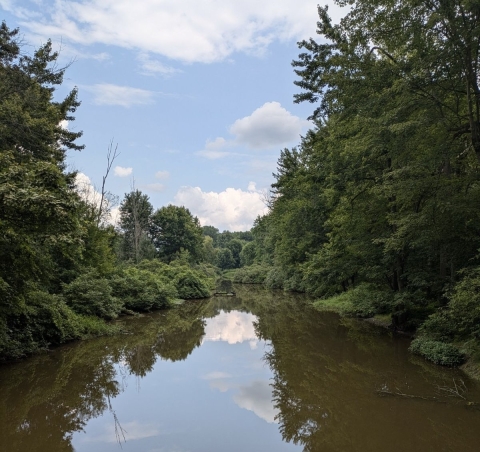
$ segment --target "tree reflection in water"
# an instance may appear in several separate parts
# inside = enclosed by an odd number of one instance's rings
[[[174,361],[184,360],[202,343],[207,319],[232,310],[254,314],[257,319],[254,326],[257,336],[271,344],[266,350],[264,359],[272,370],[273,406],[280,431],[285,441],[301,444],[305,451],[404,450],[457,450],[470,451],[478,442],[479,411],[465,417],[465,405],[456,405],[450,400],[432,407],[432,403],[408,400],[380,399],[374,391],[383,386],[429,395],[435,386],[451,380],[453,371],[442,369],[408,357],[405,341],[397,341],[361,322],[342,320],[332,314],[315,312],[303,297],[270,292],[252,287],[236,286],[237,297],[217,297],[204,301],[187,303],[177,308],[136,319],[124,319],[125,329],[132,334],[102,338],[68,346],[1,369],[0,382],[2,396],[0,404],[1,445],[6,444],[9,452],[73,451],[72,434],[82,430],[88,421],[108,410],[115,419],[118,440],[123,441],[121,422],[115,415],[115,398],[124,388],[124,379],[131,375],[142,378],[152,371],[158,359]]]
[[[123,389],[122,380],[129,375],[144,377],[152,370],[158,358],[173,361],[185,360],[195,348],[200,346],[204,335],[205,319],[217,315],[223,307],[221,298],[208,301],[190,302],[171,310],[138,319],[125,319],[125,327],[131,334],[102,338],[62,347],[44,355],[34,357],[24,362],[3,367],[0,373],[1,401],[0,419],[2,444],[8,445],[8,452],[33,451],[73,451],[71,440],[74,432],[81,431],[88,421],[108,410],[113,415],[118,441],[124,440],[123,430],[114,410],[114,399]],[[239,304],[229,299],[229,310]]]

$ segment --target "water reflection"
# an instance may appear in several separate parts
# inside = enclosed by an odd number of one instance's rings
[[[278,408],[273,405],[272,400],[272,389],[269,381],[261,380],[256,380],[245,386],[241,386],[238,393],[234,395],[233,399],[239,407],[252,411],[260,418],[269,423],[276,423],[276,417],[278,413]]]
[[[98,451],[119,450],[117,442],[125,434],[124,450],[264,451],[269,450],[344,451],[477,451],[480,436],[480,410],[466,401],[480,402],[479,387],[466,379],[467,400],[445,396],[439,389],[452,385],[452,379],[466,378],[460,373],[430,365],[408,354],[406,341],[396,340],[364,323],[338,319],[335,315],[315,313],[299,296],[272,293],[252,288],[236,287],[237,297],[221,298],[186,304],[176,309],[137,319],[125,319],[125,327],[131,334],[98,339],[68,346],[18,364],[0,368],[0,450],[12,452],[29,451],[74,451]],[[385,387],[393,396],[379,397]]]
[[[254,323],[257,319],[256,316],[249,313],[234,311],[228,312],[222,311],[215,317],[208,320],[205,329],[204,341],[224,341],[230,344],[241,343],[245,341],[250,341],[253,345],[250,346],[256,347],[257,337],[255,332]]]

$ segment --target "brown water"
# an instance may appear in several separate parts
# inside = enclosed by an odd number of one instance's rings
[[[9,452],[102,451],[169,452],[206,451],[370,451],[375,452],[480,451],[480,385],[471,381],[459,371],[437,367],[408,354],[408,340],[396,338],[363,322],[339,319],[336,315],[316,312],[300,297],[243,286],[237,288],[237,297],[217,298],[200,302],[189,302],[178,308],[135,319],[122,320],[130,333],[73,344],[21,363],[0,367],[0,450]]]

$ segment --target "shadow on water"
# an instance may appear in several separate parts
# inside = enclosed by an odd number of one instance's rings
[[[1,407],[0,412],[1,450],[12,452],[73,451],[72,434],[83,429],[89,420],[108,412],[115,418],[117,440],[123,441],[123,430],[114,410],[115,397],[124,390],[123,380],[131,374],[139,378],[149,375],[158,359],[175,362],[187,359],[202,342],[207,321],[223,312],[238,311],[256,315],[255,328],[257,336],[269,343],[264,358],[272,372],[273,403],[277,411],[278,426],[284,440],[301,445],[305,451],[477,451],[480,438],[480,412],[475,402],[480,402],[479,387],[457,371],[436,367],[412,356],[407,351],[408,341],[396,338],[364,322],[339,318],[333,314],[316,312],[303,296],[271,292],[254,287],[235,286],[237,297],[215,297],[206,301],[187,302],[174,309],[123,321],[129,334],[103,338],[63,347],[20,363],[0,368]],[[457,383],[463,388],[461,394],[447,391]]]

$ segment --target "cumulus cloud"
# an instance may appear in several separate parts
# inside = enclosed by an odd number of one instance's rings
[[[249,230],[252,226],[255,219],[259,215],[265,214],[267,210],[263,200],[264,196],[260,191],[244,191],[240,189],[228,188],[222,192],[203,192],[201,188],[197,187],[182,187],[175,196],[174,200],[176,205],[183,205],[189,209],[193,215],[198,217],[202,225],[212,225],[222,230],[226,229],[232,231],[242,231]]]
[[[273,41],[297,40],[315,36],[317,13],[317,0],[262,0],[261,4],[255,1],[217,0],[144,0],[78,0],[74,1],[52,0],[44,2],[30,2],[28,10],[22,7],[20,0],[2,0],[4,8],[23,20],[20,24],[32,33],[53,37],[61,37],[65,40],[85,45],[99,43],[137,49],[144,53],[154,53],[185,62],[210,62],[222,60],[235,52],[262,53]],[[339,18],[339,8],[332,7],[334,17]]]
[[[115,85],[114,84],[102,83],[84,87],[86,90],[91,92],[94,96],[94,102],[98,105],[108,105],[128,107],[135,105],[149,104],[153,103],[154,92],[132,87]]]
[[[267,102],[248,116],[237,120],[230,126],[229,131],[235,138],[227,139],[218,136],[215,140],[207,140],[203,150],[196,152],[196,155],[212,160],[220,159],[225,157],[243,155],[226,149],[241,145],[245,145],[251,149],[259,149],[266,150],[285,145],[298,140],[304,126],[311,126],[309,122],[291,114],[291,113],[281,106],[280,102]]]
[[[114,175],[120,177],[126,177],[132,174],[133,168],[131,167],[126,167],[116,166],[114,169]]]
[[[280,102],[267,102],[261,107],[257,109],[250,115],[236,121],[230,128],[230,132],[235,136],[238,143],[246,145],[251,148],[256,149],[269,148],[288,143],[298,139],[305,121],[303,121],[298,117],[293,115],[281,106]]]

